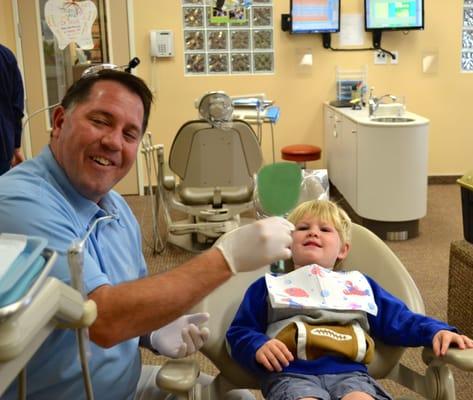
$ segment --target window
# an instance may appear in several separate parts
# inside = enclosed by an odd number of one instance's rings
[[[246,1],[241,0],[227,1],[232,5],[222,8],[217,4],[223,1],[214,0],[210,2],[206,0],[183,0],[182,7],[184,38],[185,75],[273,73],[274,71],[273,18],[273,11],[272,0],[253,0],[251,6],[245,7]]]
[[[461,68],[463,72],[473,72],[473,0],[464,0],[463,15],[462,45],[461,58]]]

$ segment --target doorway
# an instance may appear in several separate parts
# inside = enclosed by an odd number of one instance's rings
[[[29,117],[28,123],[31,153],[35,157],[44,146],[48,144],[51,130],[50,117],[50,110],[62,97],[69,86],[80,77],[82,72],[92,64],[102,63],[127,64],[131,57],[132,33],[129,24],[128,12],[132,0],[92,0],[97,9],[97,17],[92,26],[92,36],[94,47],[90,50],[82,50],[73,42],[63,49],[59,49],[58,43],[48,26],[45,19],[44,8],[47,0],[13,0],[13,7],[17,6],[19,30],[21,34],[21,44],[26,102],[25,114]],[[125,178],[114,187],[120,194],[140,194],[140,183],[139,168],[135,164]],[[73,7],[75,2],[65,0],[65,4],[69,7]],[[119,46],[112,47],[112,42],[121,44]],[[28,140],[28,135],[24,138]]]

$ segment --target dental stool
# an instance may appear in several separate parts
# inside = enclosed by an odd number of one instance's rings
[[[305,144],[295,144],[286,146],[281,149],[281,156],[283,160],[291,161],[295,161],[300,165],[302,169],[306,169],[306,162],[319,160],[321,157],[321,148],[317,146]]]

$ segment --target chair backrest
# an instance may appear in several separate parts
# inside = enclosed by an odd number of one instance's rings
[[[233,319],[247,289],[252,283],[267,272],[269,272],[269,267],[265,267],[251,272],[240,273],[234,276],[207,296],[197,308],[210,313],[210,318],[208,324],[211,333],[209,339],[201,350],[215,365],[219,369],[222,376],[237,388],[250,388],[259,389],[259,382],[246,370],[240,367],[230,356],[227,350],[225,338],[226,332]]]
[[[180,179],[180,191],[184,193],[184,197],[188,197],[191,204],[193,201],[192,190],[195,190],[195,202],[200,203],[205,196],[203,189],[208,188],[211,196],[215,187],[220,188],[222,197],[230,202],[250,201],[253,192],[254,182],[253,177],[262,165],[262,153],[256,135],[249,124],[240,120],[234,120],[224,128],[215,127],[203,120],[189,121],[181,127],[175,137],[169,154],[169,165],[171,169]],[[242,192],[241,188],[248,189]]]
[[[404,266],[399,259],[381,239],[367,229],[359,225],[353,224],[351,251],[341,265],[343,269],[349,270],[354,269],[362,272],[376,280],[383,288],[402,300],[411,310],[421,313],[425,313],[424,305],[419,291],[412,278]],[[398,347],[388,346],[381,342],[376,341],[376,351],[374,360],[369,365],[369,373],[376,378],[383,378],[391,371],[398,362],[404,351],[404,348]]]
[[[216,365],[226,380],[237,387],[246,388],[259,388],[256,378],[239,366],[228,354],[225,343],[225,336],[227,329],[233,318],[246,290],[251,283],[268,271],[268,268],[263,268],[256,271],[238,274],[207,296],[197,308],[210,312],[209,327],[212,335],[201,351]],[[390,292],[403,300],[413,311],[424,312],[424,306],[419,292],[414,282],[405,268],[397,257],[382,240],[365,228],[355,224],[353,229],[352,246],[349,255],[344,263],[347,269],[356,269],[365,273],[374,279]],[[375,358],[369,366],[370,373],[377,378],[385,377],[398,362],[404,350],[400,348],[385,345],[381,343],[376,343],[376,353]]]

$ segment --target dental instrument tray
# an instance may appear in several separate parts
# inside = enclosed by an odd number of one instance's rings
[[[23,236],[26,240],[26,244],[22,250],[3,273],[0,277],[0,320],[8,317],[12,315],[29,304],[47,277],[55,261],[57,256],[56,252],[46,248],[47,240],[39,237]]]
[[[264,109],[265,108],[271,106],[274,102],[271,100],[255,98],[241,98],[237,99],[232,99],[232,104],[234,108],[252,108],[259,107]]]

